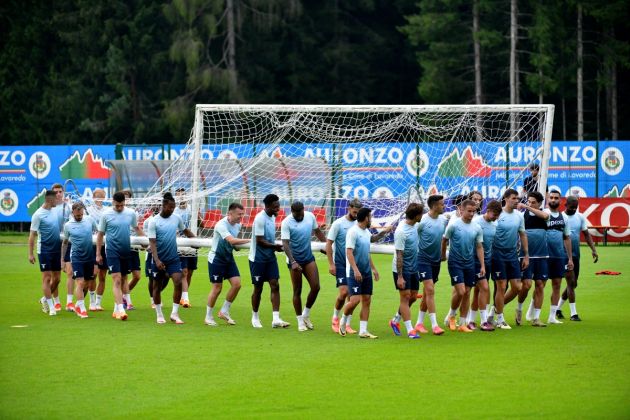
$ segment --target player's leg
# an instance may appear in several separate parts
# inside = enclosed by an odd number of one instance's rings
[[[173,302],[172,311],[169,319],[177,324],[182,324],[184,323],[179,316],[179,311],[180,303],[182,295],[182,282],[183,284],[181,267],[179,259],[167,264],[167,271],[171,277],[173,281],[174,288],[173,295]]]
[[[477,284],[473,289],[472,293],[472,297],[470,301],[470,310],[467,317],[467,324],[470,326],[472,323],[476,328],[476,318],[479,311],[479,287]]]
[[[331,322],[331,327],[334,333],[339,333],[339,322],[341,314],[341,311],[348,297],[348,291],[346,274],[345,267],[340,266],[336,266],[336,272],[335,281],[338,292],[335,302]],[[350,326],[349,320],[347,324],[347,330]]]
[[[162,284],[167,282],[168,280],[167,276],[165,271],[157,270],[154,264],[151,272],[153,280],[149,283],[151,283],[153,287],[152,292],[152,298],[155,306],[157,321],[158,324],[163,324],[166,322],[162,311],[162,306],[161,293],[163,289]]]
[[[361,301],[360,286],[360,282],[358,282],[352,277],[347,277],[348,289],[349,293],[349,297],[342,310],[342,315],[339,324],[339,335],[345,336],[348,332],[346,326],[351,318],[356,307]]]
[[[492,331],[495,329],[492,325],[488,320],[488,312],[487,310],[489,302],[490,297],[488,280],[486,275],[477,281],[476,288],[478,288],[479,292],[478,302],[480,318],[480,329],[483,331]]]
[[[191,307],[189,295],[189,291],[191,284],[194,272],[197,269],[198,259],[197,255],[185,257],[187,258],[186,264],[187,266],[186,273],[182,273],[183,282],[182,297],[182,301],[181,303],[183,307],[187,308]],[[185,284],[185,290],[183,289]]]
[[[400,324],[400,320],[408,321],[410,325],[410,310],[409,305],[410,293],[410,289],[407,285],[408,279],[403,276],[404,280],[404,283],[401,288],[398,284],[399,273],[393,272],[393,280],[395,289],[399,292],[399,306],[396,315],[390,320],[389,325],[396,336],[401,336]]]
[[[240,290],[241,286],[241,282],[240,275],[237,270],[231,274],[228,274],[229,278],[230,288],[227,293],[226,298],[221,309],[218,314],[219,318],[223,319],[229,325],[235,325],[236,323],[231,317],[230,312],[231,306],[238,294]]]
[[[307,329],[313,329],[313,325],[310,318],[310,313],[320,291],[320,283],[318,269],[315,260],[313,260],[302,266],[302,272],[309,285],[309,292],[306,299],[306,302],[301,314],[303,322]]]
[[[548,320],[548,324],[559,324],[563,322],[556,319],[556,313],[559,301],[562,282],[562,279],[566,272],[565,269],[565,263],[563,259],[559,258],[551,258],[548,260],[549,270],[549,277],[551,280],[551,284],[552,288],[550,302],[550,311]]]
[[[122,287],[122,276],[120,271],[113,271],[111,274],[113,284],[112,288],[114,299],[114,310],[111,316],[118,319],[122,319],[122,315],[119,315],[124,309],[122,305],[122,298],[123,294]]]
[[[290,276],[292,284],[292,288],[293,292],[292,297],[292,302],[296,316],[298,317],[298,324],[302,323],[301,322],[302,306],[301,298],[302,286],[302,270],[297,270],[289,269]]]
[[[219,296],[222,291],[222,287],[224,278],[223,273],[224,269],[221,265],[208,262],[208,268],[209,278],[211,285],[211,290],[208,296],[207,306],[206,311],[205,324],[211,326],[216,326],[217,324],[214,318],[213,311]]]
[[[421,302],[418,318],[415,329],[420,332],[425,332],[426,330],[424,326],[424,318],[428,312],[430,320],[433,334],[438,335],[443,334],[443,330],[438,326],[435,303],[435,282],[430,278],[423,281],[423,296]]]
[[[249,261],[250,271],[252,281],[253,289],[251,298],[252,310],[252,320],[251,320],[253,328],[262,328],[259,316],[259,310],[263,288],[264,280],[260,271],[260,264]]]
[[[540,317],[541,309],[543,303],[544,297],[544,289],[546,281],[544,280],[534,280],[533,312],[531,325],[537,327],[544,327],[547,325],[540,321]]]
[[[56,268],[52,270],[51,285],[51,291],[53,298],[54,305],[54,309],[58,312],[62,309],[59,297],[59,288],[61,276],[61,268],[54,267]],[[56,255],[58,254],[53,254]]]
[[[290,323],[283,321],[280,316],[280,291],[279,282],[277,274],[277,264],[275,264],[275,268],[276,272],[274,278],[269,278],[270,294],[270,298],[272,306],[272,318],[273,316],[272,324],[272,328],[288,328],[290,325]],[[273,271],[273,267],[270,269]]]

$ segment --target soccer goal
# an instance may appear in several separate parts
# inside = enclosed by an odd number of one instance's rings
[[[346,212],[349,200],[357,198],[373,210],[373,226],[389,225],[400,218],[409,202],[423,200],[430,194],[439,193],[449,197],[479,189],[486,198],[498,198],[506,188],[520,188],[529,164],[536,161],[541,167],[540,191],[545,191],[546,186],[554,109],[553,105],[336,106],[296,105],[196,105],[194,126],[186,148],[136,206],[145,208],[160,201],[162,192],[184,190],[182,197],[192,212],[191,228],[201,237],[209,237],[217,221],[226,214],[228,205],[235,200],[247,208],[242,230],[249,236],[254,214],[261,209],[264,196],[272,192],[280,197],[281,207],[278,223],[289,213],[291,203],[299,200],[315,214],[320,225],[328,225]]]

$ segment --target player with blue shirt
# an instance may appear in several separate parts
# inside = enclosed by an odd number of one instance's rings
[[[390,326],[396,335],[400,335],[399,315],[402,318],[406,329],[408,338],[413,339],[419,339],[420,335],[415,330],[411,322],[410,306],[415,302],[419,288],[420,279],[417,268],[418,243],[419,239],[416,224],[419,223],[423,213],[423,205],[418,203],[410,203],[405,210],[405,219],[404,223],[399,224],[394,235],[394,245],[395,251],[392,263],[393,278],[395,287],[399,292],[399,309],[394,319],[390,320]]]
[[[450,243],[450,249],[448,259],[448,268],[453,288],[450,311],[445,321],[451,331],[457,331],[469,333],[474,331],[468,328],[466,321],[468,309],[468,302],[461,303],[465,295],[469,295],[470,289],[474,287],[478,277],[485,277],[485,267],[483,243],[483,232],[479,224],[471,222],[476,213],[477,205],[473,200],[464,200],[461,205],[460,217],[449,223],[444,233],[441,246],[442,260],[446,260],[446,248]],[[457,326],[456,317],[457,309],[462,307],[460,314],[460,326]],[[480,265],[479,273],[475,272],[475,254]]]
[[[252,300],[252,327],[257,328],[262,328],[259,316],[259,309],[264,283],[268,282],[271,290],[270,294],[273,313],[272,328],[287,328],[291,325],[280,318],[280,302],[279,271],[275,252],[283,252],[283,246],[275,243],[276,232],[275,221],[280,208],[279,197],[274,194],[268,194],[263,200],[265,208],[255,216],[249,256],[249,264],[253,287]]]
[[[230,203],[228,210],[228,214],[217,223],[213,232],[211,249],[208,255],[208,272],[212,288],[209,294],[205,320],[205,324],[211,326],[217,325],[213,315],[214,306],[222,290],[223,280],[229,280],[230,287],[224,303],[218,314],[219,318],[224,320],[229,325],[236,325],[235,321],[231,318],[230,309],[241,287],[240,274],[233,255],[234,247],[248,243],[248,239],[238,238],[241,227],[241,222],[244,215],[244,207],[239,203]]]
[[[522,319],[522,306],[527,297],[528,292],[531,287],[533,280],[535,286],[534,295],[532,301],[532,308],[531,316],[526,316],[526,319],[532,321],[532,326],[539,327],[546,327],[546,325],[539,320],[540,311],[544,296],[544,289],[548,276],[548,260],[549,254],[547,246],[547,222],[549,215],[540,209],[544,199],[543,195],[536,191],[527,193],[527,204],[519,203],[518,210],[525,210],[524,215],[524,221],[528,242],[530,262],[529,266],[523,271],[522,278],[522,286],[518,296],[517,306],[515,319],[516,325],[521,325]],[[505,298],[505,304],[509,303],[507,294]]]
[[[73,278],[76,284],[75,293],[77,299],[75,307],[75,313],[81,318],[88,318],[87,312],[84,301],[84,290],[87,290],[87,282],[93,281],[94,277],[95,257],[92,236],[97,229],[95,221],[89,216],[84,216],[84,205],[79,202],[75,202],[72,206],[72,217],[64,226],[64,239],[62,243],[62,250],[61,255],[63,255],[71,243],[71,252],[70,256],[73,272]]]
[[[437,323],[434,292],[435,283],[438,281],[441,263],[441,241],[447,224],[447,220],[444,216],[444,197],[441,195],[431,195],[427,200],[427,204],[429,211],[422,217],[420,222],[417,226],[419,237],[418,260],[418,272],[423,285],[423,296],[420,305],[420,309],[416,325],[415,330],[421,333],[428,332],[424,326],[424,319],[428,311],[432,326],[432,331],[434,335],[440,335],[444,332]]]
[[[167,192],[163,195],[162,208],[161,212],[153,217],[149,224],[147,234],[153,259],[152,273],[154,278],[153,287],[153,299],[155,306],[158,324],[166,323],[162,311],[161,296],[162,286],[168,282],[168,277],[172,278],[174,286],[172,311],[169,319],[176,324],[183,324],[178,312],[181,300],[182,286],[182,277],[181,264],[177,249],[177,240],[178,232],[183,232],[187,237],[192,238],[196,236],[185,226],[182,219],[174,213],[176,203],[171,193]]]
[[[194,251],[187,251],[183,256],[180,252],[180,259],[182,267],[182,299],[180,303],[183,308],[190,308],[189,289],[194,271],[198,269],[198,256],[196,250]],[[186,228],[190,228],[192,213],[185,198],[185,188],[178,188],[176,191],[176,199],[179,203],[175,209],[174,213],[181,217]]]
[[[369,230],[371,223],[371,209],[361,208],[357,215],[357,224],[348,230],[346,238],[346,274],[350,296],[349,300],[345,305],[339,327],[339,334],[345,337],[347,317],[351,315],[358,304],[361,303],[360,324],[359,337],[373,339],[379,338],[367,330],[373,286],[373,281],[379,281],[379,274],[374,265],[370,253],[371,234]]]
[[[564,319],[561,309],[566,300],[569,300],[570,309],[571,313],[570,320],[575,321],[581,321],[576,309],[575,298],[575,290],[578,285],[578,281],[580,270],[580,236],[582,232],[586,241],[591,250],[593,261],[596,264],[598,260],[598,254],[588,228],[586,219],[583,214],[578,213],[579,199],[577,196],[569,196],[566,201],[566,209],[564,213],[568,221],[571,239],[571,247],[573,255],[573,262],[574,266],[573,270],[566,273],[566,288],[562,294],[558,304],[558,308],[556,314],[558,319]]]
[[[140,236],[144,236],[143,231],[138,227],[136,213],[131,209],[125,207],[125,195],[121,192],[116,192],[113,196],[113,205],[104,212],[98,227],[96,250],[96,262],[101,265],[103,261],[101,254],[102,247],[105,241],[105,251],[109,268],[113,282],[113,291],[115,303],[112,317],[123,321],[127,319],[127,315],[123,306],[123,292],[127,287],[127,276],[129,272],[131,252],[130,235],[131,228]]]
[[[302,202],[297,201],[291,204],[291,214],[281,222],[281,237],[284,251],[287,257],[287,263],[290,273],[293,289],[293,304],[296,314],[298,327],[298,331],[313,330],[313,325],[310,319],[310,312],[315,302],[320,289],[320,284],[318,270],[311,248],[311,238],[313,234],[322,242],[326,242],[326,237],[320,229],[313,213],[304,210],[304,206]],[[302,287],[302,274],[311,287],[303,310],[301,297]]]
[[[551,279],[552,289],[550,311],[548,321],[549,324],[560,324],[563,322],[556,319],[557,306],[559,302],[562,279],[567,271],[572,271],[574,267],[570,233],[567,216],[559,211],[561,196],[560,192],[556,190],[551,190],[548,195],[548,209],[544,209],[549,214],[547,236],[547,241],[549,253],[548,268],[549,266],[549,278]]]
[[[69,199],[64,195],[65,193],[63,185],[59,183],[54,183],[51,188],[56,194],[56,205],[51,211],[57,215],[59,226],[59,231],[62,232],[64,223],[69,220],[71,209],[70,211]],[[65,309],[69,312],[74,312],[74,306],[73,299],[74,283],[72,269],[70,262],[70,253],[71,247],[68,247],[66,253],[62,255],[63,259],[62,266],[62,270],[66,274],[67,284],[67,301]],[[61,310],[61,304],[58,295],[59,292],[58,287],[53,294],[53,299],[55,303],[55,308],[58,312]]]
[[[108,268],[105,254],[103,248],[101,256],[103,260],[101,264],[95,263],[95,277],[97,281],[90,282],[89,289],[90,300],[89,311],[102,311],[103,309],[101,305],[103,296]],[[102,216],[106,208],[103,204],[106,195],[103,189],[98,188],[93,191],[92,195],[93,205],[91,205],[89,209],[90,215],[98,227]],[[96,246],[93,247],[96,261]]]
[[[131,279],[128,283],[123,285],[123,307],[127,310],[134,310],[135,308],[132,302],[130,294],[141,278],[140,252],[141,246],[132,246],[130,252],[129,267],[131,274]],[[130,188],[126,188],[122,191],[125,196],[127,202],[134,197]],[[130,228],[130,235],[135,237],[135,231]],[[140,220],[140,214],[134,210],[136,214],[136,219]]]
[[[28,258],[30,263],[34,264],[36,260],[34,254],[35,242],[37,245],[37,251],[40,270],[42,274],[42,286],[43,296],[40,300],[42,311],[52,316],[58,314],[53,299],[53,292],[57,289],[59,282],[61,266],[61,245],[59,223],[56,213],[51,211],[56,205],[56,192],[48,189],[45,194],[45,200],[42,206],[36,210],[32,217],[28,242]]]
[[[521,271],[526,269],[529,264],[529,256],[527,236],[525,232],[524,219],[522,214],[516,210],[519,202],[518,192],[513,189],[507,189],[503,195],[504,206],[501,214],[497,222],[497,227],[493,244],[492,255],[492,278],[495,282],[495,309],[497,318],[496,327],[502,329],[512,329],[503,318],[505,291],[509,280],[510,286],[510,293],[516,296],[520,290]],[[518,245],[520,239],[523,258],[519,264]]]
[[[488,306],[490,297],[488,281],[490,277],[492,249],[497,225],[496,221],[499,217],[502,211],[501,203],[496,200],[492,200],[487,203],[485,214],[473,217],[473,222],[478,224],[482,228],[485,271],[485,275],[480,275],[481,262],[475,252],[475,273],[477,273],[477,280],[475,286],[475,290],[468,318],[468,329],[476,330],[476,311],[479,310],[480,318],[480,331],[494,331],[494,326],[488,320],[487,306]]]

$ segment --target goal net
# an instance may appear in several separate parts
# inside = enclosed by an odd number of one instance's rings
[[[271,105],[197,105],[194,125],[187,147],[172,163],[144,197],[133,201],[140,214],[160,202],[164,191],[179,192],[178,201],[183,202],[192,215],[191,228],[201,237],[210,237],[216,222],[226,215],[229,204],[235,201],[244,205],[246,209],[242,232],[246,236],[250,235],[254,215],[262,209],[264,196],[272,192],[280,197],[281,209],[277,224],[289,213],[293,201],[302,201],[308,211],[312,211],[322,226],[345,214],[350,200],[356,197],[373,210],[373,226],[389,225],[400,218],[409,202],[424,200],[430,194],[439,193],[449,197],[479,189],[486,198],[498,198],[506,188],[520,188],[530,163],[539,161],[541,169],[540,189],[544,191],[546,186],[553,115],[553,105],[445,106],[293,106]]]

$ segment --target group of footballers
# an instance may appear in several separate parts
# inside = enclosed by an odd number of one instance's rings
[[[562,324],[562,306],[568,299],[573,322],[581,320],[574,304],[580,264],[580,233],[584,234],[596,262],[598,257],[584,217],[578,213],[578,197],[567,197],[565,212],[559,210],[561,198],[559,191],[549,191],[545,199],[538,191],[531,191],[521,198],[515,189],[507,189],[500,201],[489,200],[482,215],[483,195],[476,191],[453,199],[456,209],[445,214],[445,198],[440,195],[429,196],[426,204],[412,203],[407,206],[403,220],[395,226],[392,268],[394,286],[399,294],[399,306],[389,324],[394,334],[401,335],[401,320],[410,339],[418,339],[423,333],[444,334],[436,316],[435,289],[442,262],[446,261],[452,288],[450,308],[444,322],[445,328],[466,333],[511,328],[504,315],[505,305],[516,298],[515,323],[521,326],[523,305],[533,284],[533,298],[525,316],[532,326],[545,327],[540,317],[546,282],[550,278],[552,286],[550,311],[547,324]],[[131,245],[131,235],[147,236],[150,242],[145,267],[152,304],[159,324],[166,323],[162,310],[161,293],[171,279],[174,286],[171,322],[183,324],[179,311],[180,306],[189,307],[188,288],[197,265],[196,249],[183,254],[177,243],[178,236],[195,237],[189,228],[191,213],[183,199],[184,189],[164,194],[162,202],[140,227],[137,213],[125,205],[132,192],[123,191],[113,194],[111,207],[103,207],[104,191],[96,190],[88,215],[82,202],[64,202],[63,186],[56,184],[46,194],[44,203],[33,215],[29,240],[29,261],[35,264],[34,245],[36,239],[43,294],[40,302],[44,312],[55,316],[61,309],[58,290],[61,268],[68,274],[68,298],[66,309],[83,318],[88,318],[85,297],[89,293],[89,311],[100,311],[106,273],[111,273],[115,303],[112,318],[127,320],[127,310],[134,310],[130,293],[140,278],[139,251]],[[320,290],[319,272],[311,244],[312,235],[325,244],[329,273],[335,278],[338,291],[331,323],[332,330],[342,336],[357,333],[351,326],[354,310],[361,304],[358,337],[378,338],[367,329],[374,281],[378,281],[380,276],[371,258],[370,244],[390,233],[394,226],[383,228],[377,235],[371,232],[372,212],[356,199],[350,201],[346,214],[333,222],[325,236],[312,213],[305,210],[303,202],[292,202],[290,214],[281,222],[280,243],[276,243],[276,221],[280,208],[280,198],[273,193],[263,199],[264,209],[254,217],[251,239],[239,238],[245,208],[239,203],[230,204],[227,215],[216,224],[208,257],[208,270],[211,289],[208,297],[205,324],[216,327],[214,310],[225,280],[231,285],[216,317],[231,325],[237,324],[230,314],[230,309],[241,288],[241,276],[233,255],[234,250],[249,243],[249,268],[253,286],[251,323],[254,328],[263,328],[259,312],[264,283],[269,283],[273,328],[287,328],[291,325],[280,317],[279,270],[275,252],[284,252],[293,288],[292,300],[299,332],[314,329],[310,315]],[[412,325],[410,308],[420,299],[418,321]],[[303,305],[302,301],[303,278],[310,290]],[[431,323],[430,330],[424,326],[427,312]],[[566,288],[561,295],[562,278],[566,278]],[[494,283],[492,305],[489,279]]]

